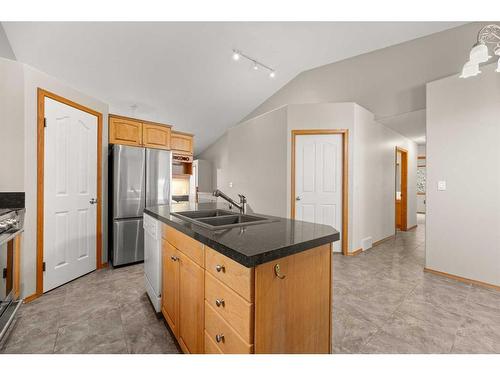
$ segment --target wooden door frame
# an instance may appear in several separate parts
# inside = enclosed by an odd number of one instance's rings
[[[342,236],[342,251],[343,255],[353,255],[349,253],[348,244],[348,214],[349,210],[348,201],[348,155],[349,129],[299,129],[291,131],[291,193],[290,200],[291,218],[295,219],[295,175],[296,137],[303,135],[326,135],[337,134],[342,135],[342,164],[343,168],[342,175],[342,228],[341,232]]]
[[[396,169],[398,152],[401,153],[401,165],[400,169],[401,173],[401,226],[400,231],[408,231],[407,220],[408,191],[408,150],[397,146],[395,148],[395,171]],[[395,186],[395,193],[396,191],[396,184]],[[394,193],[394,198],[396,195]],[[396,210],[393,211],[396,213]]]
[[[37,193],[37,245],[36,282],[36,292],[34,296],[27,297],[31,300],[43,294],[43,260],[44,250],[43,246],[44,236],[44,134],[45,112],[45,98],[49,98],[95,116],[97,117],[97,197],[98,204],[97,206],[96,225],[96,268],[99,269],[107,266],[102,263],[102,162],[102,134],[103,118],[102,113],[95,111],[56,94],[40,88],[37,91]]]

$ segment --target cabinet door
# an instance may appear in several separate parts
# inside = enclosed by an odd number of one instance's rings
[[[119,144],[135,146],[142,146],[142,122],[119,118],[117,117],[109,117],[109,143],[115,144]]]
[[[189,135],[174,133],[172,133],[171,138],[171,146],[172,150],[178,151],[191,154],[193,153],[193,136]]]
[[[163,252],[162,303],[162,312],[170,327],[175,336],[178,337],[179,329],[179,274],[180,254],[178,250],[176,249],[166,241],[162,239]]]
[[[179,314],[180,319],[179,326],[179,340],[182,348],[183,344],[191,354],[199,354],[204,352],[204,269],[198,265],[188,257],[181,253],[179,280],[180,289]]]
[[[170,143],[171,131],[169,127],[144,123],[143,126],[143,144],[145,147],[163,149],[170,149]]]

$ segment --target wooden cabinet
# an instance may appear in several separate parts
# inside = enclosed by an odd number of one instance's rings
[[[163,263],[162,312],[183,351],[187,353],[199,354],[204,352],[204,268],[197,262],[203,263],[203,245],[196,241],[169,227],[164,227],[162,244],[163,248]]]
[[[143,143],[144,147],[152,148],[165,149],[170,150],[170,144],[171,130],[169,127],[151,124],[147,123],[143,123],[143,129],[142,127],[143,135]]]
[[[223,353],[238,354],[261,353],[331,353],[332,280],[331,273],[331,243],[260,265],[254,268],[247,268],[165,224],[163,230],[164,242],[162,310],[184,353]]]
[[[193,154],[193,135],[191,134],[172,131],[171,136],[171,149],[178,153]]]
[[[133,146],[164,149],[170,149],[171,135],[171,127],[167,125],[159,124],[141,120],[114,115],[109,115],[109,143],[116,144],[120,144]]]
[[[331,338],[331,245],[323,246],[257,266],[255,272],[255,352],[260,354],[277,353],[321,353],[326,354],[330,352]],[[274,266],[280,264],[280,273],[285,279],[276,277]]]
[[[175,336],[178,337],[179,327],[178,329],[179,313],[179,262],[176,260],[179,259],[179,253],[177,249],[163,239],[162,242],[163,247],[162,278],[162,312],[170,327]]]
[[[116,144],[120,144],[134,146],[142,146],[142,122],[135,120],[122,118],[118,117],[110,116],[109,119],[109,143]]]
[[[204,313],[203,299],[204,293],[204,269],[198,265],[187,256],[181,253],[179,264],[179,323],[179,342],[184,351],[195,354],[202,354],[204,351]]]

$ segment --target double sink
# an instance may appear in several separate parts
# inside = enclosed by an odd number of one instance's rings
[[[183,220],[203,227],[212,230],[231,229],[229,228],[240,227],[250,225],[260,224],[273,221],[273,220],[265,217],[254,215],[240,214],[230,211],[219,209],[213,209],[209,210],[187,211],[171,213],[171,215],[175,216]]]

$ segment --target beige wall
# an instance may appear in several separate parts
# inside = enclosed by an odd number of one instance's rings
[[[427,84],[427,205],[426,228],[426,266],[432,269],[500,286],[500,146],[500,74],[495,72],[493,64],[482,68],[483,74],[463,80],[456,75]],[[447,191],[437,191],[437,181],[446,181]]]
[[[349,247],[351,251],[361,248],[361,241],[368,236],[376,241],[394,234],[395,222],[395,147],[399,146],[409,150],[409,179],[408,226],[416,225],[416,144],[410,140],[374,121],[373,114],[354,103],[324,103],[285,106],[244,122],[237,127],[229,130],[225,136],[199,156],[224,167],[224,185],[218,187],[235,197],[239,191],[248,195],[250,205],[256,212],[289,217],[291,206],[291,129],[349,129]],[[229,181],[234,183],[233,189],[229,188]]]
[[[0,191],[24,191],[24,111],[24,78],[22,65],[14,61],[6,59],[0,58],[0,169]]]
[[[1,124],[0,133],[0,150],[3,161],[0,166],[0,191],[26,191],[26,206],[25,229],[23,236],[22,261],[22,277],[21,286],[23,296],[27,296],[35,292],[36,282],[36,227],[37,191],[37,87],[43,88],[102,113],[103,117],[103,183],[103,202],[101,202],[103,210],[103,261],[107,260],[107,156],[108,134],[107,125],[108,105],[79,92],[54,78],[29,66],[16,62],[0,58],[0,120]]]

